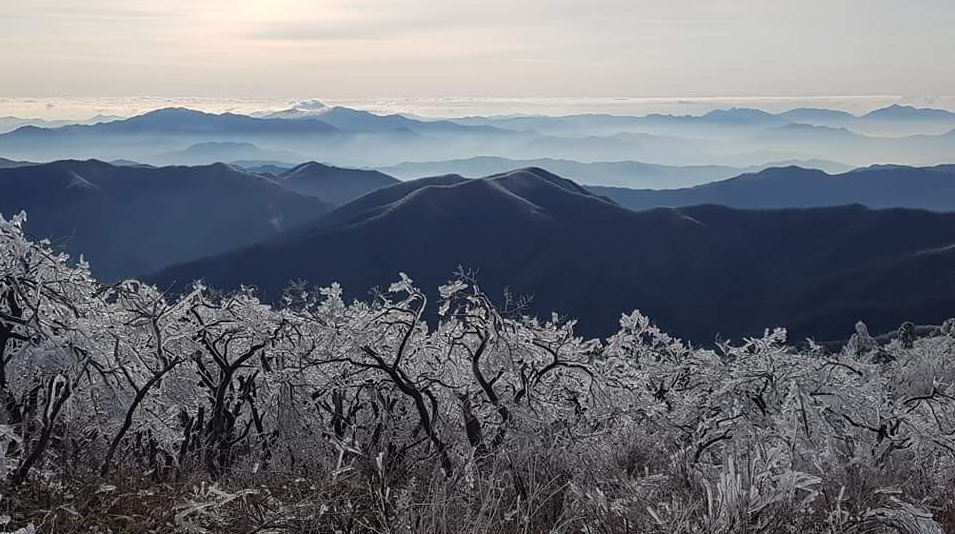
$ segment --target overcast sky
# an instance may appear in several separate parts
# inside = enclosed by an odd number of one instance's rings
[[[955,0],[229,0],[0,0],[0,96],[138,95],[323,96],[331,98],[382,96],[582,96],[857,95],[862,94],[949,95],[955,92]]]

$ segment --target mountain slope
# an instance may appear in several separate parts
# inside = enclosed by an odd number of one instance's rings
[[[381,168],[383,172],[405,179],[441,174],[456,173],[469,177],[481,177],[523,167],[539,167],[586,185],[616,187],[664,189],[687,187],[730,178],[746,172],[755,172],[774,165],[770,164],[754,167],[735,167],[720,165],[698,165],[676,166],[652,164],[635,161],[619,161],[583,163],[571,160],[546,158],[530,160],[519,160],[488,156],[480,156],[472,158],[432,162],[407,162],[396,166]],[[832,162],[818,161],[795,162],[807,167],[817,166],[836,172],[844,172],[852,167]]]
[[[830,175],[822,171],[791,166],[783,168],[772,168],[756,173],[744,174],[734,178],[684,189],[660,190],[589,187],[595,193],[609,197],[624,206],[637,210],[659,207],[674,207],[704,204],[718,204],[739,208],[766,209],[796,207],[814,207],[850,204],[862,204],[874,208],[901,207],[942,211],[955,211],[955,174],[945,171],[945,167],[916,168],[903,166],[876,166],[835,175]]]
[[[923,287],[897,300],[897,289],[862,286],[852,280],[891,279],[930,271],[906,263],[904,258],[955,244],[955,215],[903,210],[874,211],[858,206],[800,210],[740,211],[714,205],[632,212],[588,192],[579,186],[540,169],[531,168],[474,180],[451,176],[408,182],[374,192],[323,217],[267,243],[167,269],[152,280],[164,286],[202,278],[215,287],[234,288],[243,283],[258,285],[266,299],[277,299],[289,279],[304,279],[320,285],[340,281],[349,297],[365,297],[370,287],[385,287],[402,271],[432,293],[459,266],[477,270],[481,286],[498,296],[508,286],[513,293],[534,295],[529,312],[543,314],[554,311],[580,318],[580,332],[605,335],[622,313],[641,308],[668,330],[697,341],[710,342],[718,334],[730,336],[759,333],[768,324],[794,325],[796,336],[812,335],[825,339],[844,334],[861,317],[875,330],[894,328],[903,320],[936,321],[944,319],[942,306],[920,307],[926,301],[955,305],[955,284]],[[841,276],[842,291],[826,293],[818,288],[828,276]],[[812,314],[819,310],[848,310],[843,314],[816,319]]]
[[[397,179],[377,171],[340,168],[313,162],[309,162],[297,166],[279,175],[278,178],[285,187],[301,194],[315,197],[331,204],[338,205],[344,204],[374,190],[400,183]]]
[[[317,199],[302,196],[281,187],[278,183],[222,164],[200,167],[120,167],[97,161],[61,161],[53,163],[0,170],[0,212],[8,215],[24,210],[28,213],[27,231],[38,237],[48,237],[75,256],[81,252],[89,260],[94,273],[108,281],[149,273],[171,264],[211,255],[272,237],[283,229],[293,227],[328,211],[331,206]]]

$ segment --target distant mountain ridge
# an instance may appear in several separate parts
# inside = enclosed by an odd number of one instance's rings
[[[405,161],[444,161],[484,155],[520,160],[553,159],[573,160],[585,163],[634,161],[673,166],[717,165],[746,168],[769,161],[792,160],[836,160],[858,166],[877,162],[885,154],[892,154],[896,163],[926,165],[947,162],[955,146],[955,119],[948,121],[948,112],[900,109],[888,114],[892,116],[912,114],[913,118],[854,118],[849,124],[818,111],[800,111],[815,123],[806,125],[782,114],[743,108],[713,111],[701,116],[652,115],[633,117],[595,114],[561,117],[476,118],[453,120],[419,120],[397,114],[383,115],[342,107],[317,107],[301,111],[304,115],[281,113],[273,119],[227,113],[215,114],[181,108],[164,108],[126,119],[87,125],[73,125],[51,128],[28,126],[0,135],[0,154],[10,159],[40,161],[69,158],[112,160],[120,159],[166,164],[176,157],[187,163],[206,163],[214,159],[231,159],[182,153],[185,147],[215,143],[253,144],[264,150],[302,155],[289,164],[311,159],[346,167],[387,167]],[[283,161],[292,157],[272,154],[235,155],[234,161]],[[159,153],[169,159],[149,161]]]
[[[166,151],[181,150],[183,146],[207,142],[252,142],[262,139],[296,139],[304,141],[334,137],[340,130],[325,122],[276,119],[262,119],[229,113],[215,114],[181,108],[166,108],[148,112],[131,118],[87,125],[71,125],[49,128],[25,126],[4,134],[0,134],[0,153],[24,155],[33,159],[48,159],[50,150],[67,153],[74,157],[92,155],[106,159],[142,159]]]
[[[86,119],[62,119],[50,120],[38,118],[25,118],[10,116],[0,117],[0,133],[4,133],[25,126],[32,126],[49,128],[75,124],[93,124],[123,119],[123,117],[112,115],[97,115]]]
[[[498,296],[508,286],[512,293],[534,295],[529,312],[542,315],[554,311],[579,318],[580,333],[598,336],[623,313],[638,308],[656,318],[665,329],[695,341],[760,333],[767,323],[790,327],[794,335],[834,340],[862,318],[875,330],[890,330],[904,320],[937,324],[955,307],[955,254],[942,252],[955,243],[955,215],[908,210],[871,210],[860,206],[746,211],[711,205],[632,212],[544,169],[530,168],[473,180],[451,175],[406,182],[375,191],[263,244],[163,270],[152,279],[162,285],[184,285],[196,277],[223,289],[254,283],[266,299],[277,299],[288,280],[299,279],[322,285],[340,281],[349,297],[363,297],[371,287],[388,285],[401,270],[413,278],[417,286],[431,290],[445,281],[458,266],[476,270],[481,287]],[[907,281],[906,289],[878,283],[895,279]]]
[[[239,160],[274,160],[290,162],[295,162],[303,160],[302,156],[286,150],[270,150],[261,148],[252,143],[236,142],[208,141],[190,145],[185,149],[159,154],[146,158],[147,162],[163,165],[206,165],[219,162],[227,163]]]
[[[905,121],[922,120],[955,120],[955,113],[946,110],[929,108],[918,108],[913,106],[894,104],[887,107],[876,109],[858,118],[870,120],[901,120]]]
[[[521,160],[487,156],[479,156],[473,158],[433,162],[411,162],[379,169],[383,172],[405,179],[410,179],[433,175],[455,173],[474,178],[499,173],[522,167],[539,167],[586,185],[637,188],[668,189],[692,186],[733,177],[744,173],[757,171],[784,163],[824,169],[834,172],[844,172],[850,170],[850,166],[832,162],[811,160],[807,161],[772,163],[764,165],[744,168],[719,165],[698,165],[676,166],[652,164],[635,161],[624,161],[583,163],[571,160],[548,158]]]
[[[520,131],[534,131],[560,134],[582,130],[593,134],[610,130],[628,129],[650,133],[667,134],[677,133],[707,135],[724,135],[731,130],[708,128],[712,126],[728,126],[748,129],[784,126],[791,123],[803,123],[808,125],[847,128],[861,134],[900,136],[919,134],[941,134],[955,128],[955,113],[945,110],[893,104],[861,115],[855,115],[843,111],[820,108],[796,108],[780,113],[773,113],[751,108],[717,109],[701,115],[678,115],[654,113],[641,116],[598,114],[585,114],[558,116],[497,117],[466,117],[452,120],[463,124],[488,125]]]
[[[857,169],[832,176],[820,170],[797,167],[772,168],[754,173],[748,173],[729,179],[683,189],[661,190],[613,188],[594,186],[590,190],[613,199],[620,204],[636,211],[658,207],[677,207],[704,204],[715,204],[744,209],[768,209],[834,206],[848,204],[860,204],[875,208],[898,207],[939,211],[955,211],[955,172],[947,166],[916,168],[907,166],[891,165]]]
[[[367,111],[335,106],[325,109],[309,117],[335,126],[343,130],[372,132],[407,129],[423,132],[456,132],[509,134],[508,130],[503,130],[490,126],[478,126],[462,125],[451,121],[441,120],[426,121],[411,119],[399,114],[381,115],[374,114]]]
[[[345,130],[367,132],[376,132],[403,129],[409,129],[419,131],[438,131],[500,133],[506,133],[508,131],[486,126],[471,126],[445,120],[419,120],[399,114],[377,114],[366,111],[339,106],[328,106],[318,101],[308,101],[278,112],[258,113],[252,115],[261,118],[302,119],[318,120]]]
[[[298,162],[307,159],[335,159],[338,164],[376,158],[378,163],[398,158],[399,154],[417,155],[436,154],[446,157],[471,147],[497,151],[499,147],[517,147],[535,137],[487,126],[468,126],[446,121],[421,121],[398,115],[376,115],[365,111],[336,107],[309,113],[306,118],[283,118],[288,115],[255,117],[230,113],[216,114],[182,108],[159,109],[126,119],[89,125],[71,125],[48,128],[25,126],[0,135],[0,153],[10,157],[41,160],[76,158],[147,160],[154,157],[156,163],[171,163],[176,156],[186,163],[206,163],[211,158],[195,159],[192,154],[179,152],[185,147],[213,143],[243,143],[304,155],[291,161]],[[276,159],[251,155],[233,157],[238,160]]]

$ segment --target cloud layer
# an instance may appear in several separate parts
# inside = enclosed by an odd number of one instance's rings
[[[14,52],[0,55],[3,95],[117,95],[130,94],[262,96],[319,94],[342,98],[387,95],[434,97],[448,95],[509,96],[671,96],[837,94],[946,94],[955,86],[955,18],[955,4],[949,0],[859,0],[782,2],[759,0],[592,0],[588,2],[565,0],[169,0],[160,3],[142,0],[8,0],[0,5],[0,48]]]

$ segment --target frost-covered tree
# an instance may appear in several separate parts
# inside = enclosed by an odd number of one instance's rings
[[[89,377],[101,354],[99,343],[106,314],[102,301],[97,296],[98,287],[81,258],[78,267],[70,267],[67,255],[54,253],[46,241],[34,242],[26,239],[23,232],[24,213],[8,221],[0,217],[0,401],[3,407],[2,422],[11,427],[18,438],[6,453],[18,456],[19,462],[12,476],[13,484],[20,484],[46,453],[63,414],[77,408],[69,406],[69,401],[89,383]]]
[[[280,306],[263,303],[250,288],[223,295],[199,283],[179,296],[134,280],[103,286],[91,277],[86,265],[56,253],[48,242],[27,239],[21,215],[0,224],[0,474],[12,485],[31,483],[52,492],[63,485],[95,482],[91,503],[133,479],[153,489],[123,493],[140,497],[170,488],[193,487],[163,524],[192,531],[283,528],[318,531],[460,531],[475,523],[510,532],[554,531],[597,532],[939,532],[955,509],[955,337],[951,320],[933,332],[906,323],[892,341],[871,336],[861,321],[848,344],[836,352],[810,342],[794,347],[781,328],[738,342],[696,347],[669,336],[638,311],[621,316],[618,332],[603,341],[577,336],[574,319],[525,317],[520,299],[493,300],[469,273],[459,271],[437,291],[436,303],[404,273],[387,290],[349,303],[337,283],[322,289],[291,283]],[[465,518],[448,525],[451,512]]]

